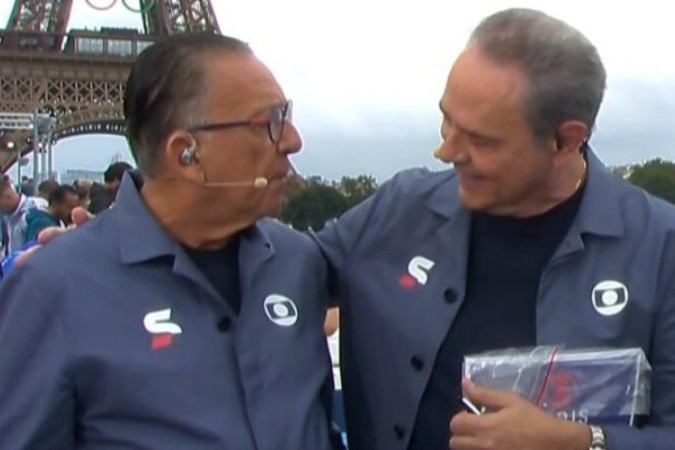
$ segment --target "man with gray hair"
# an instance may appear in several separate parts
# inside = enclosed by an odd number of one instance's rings
[[[410,170],[399,173],[371,198],[328,225],[316,237],[332,268],[341,311],[343,385],[349,442],[352,450],[394,449],[425,450],[453,450],[667,450],[673,448],[675,432],[675,208],[616,178],[603,165],[588,144],[605,89],[605,71],[595,48],[577,29],[537,11],[513,8],[487,17],[476,29],[452,68],[440,101],[442,142],[434,154],[455,168],[441,172]],[[568,347],[642,347],[653,367],[651,412],[640,429],[622,425],[593,426],[561,420],[545,413],[515,394],[479,387],[462,380],[462,362],[464,355],[512,347],[530,347],[538,345],[564,345]],[[626,295],[609,311],[593,294],[609,280]],[[482,416],[463,412],[462,395],[488,409]]]

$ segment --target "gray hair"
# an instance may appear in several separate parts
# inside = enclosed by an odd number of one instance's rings
[[[128,78],[124,99],[124,111],[127,129],[127,138],[133,155],[140,170],[147,176],[156,175],[160,169],[160,156],[162,152],[162,146],[169,134],[179,127],[187,126],[193,117],[202,113],[204,99],[208,96],[207,71],[208,64],[205,54],[211,52],[253,54],[247,44],[234,38],[207,33],[171,35],[152,45],[140,54]]]
[[[519,65],[528,80],[523,98],[525,112],[536,137],[550,136],[563,121],[571,119],[583,121],[592,131],[602,101],[606,83],[606,73],[596,48],[584,35],[564,22],[538,11],[527,9],[508,9],[490,16],[483,20],[471,35],[469,45],[475,44],[488,57],[499,63]]]

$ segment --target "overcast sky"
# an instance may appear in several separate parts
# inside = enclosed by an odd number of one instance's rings
[[[437,106],[449,68],[475,25],[486,15],[511,6],[535,7],[562,19],[581,30],[597,46],[609,73],[608,87],[593,143],[598,153],[609,164],[635,163],[656,157],[675,160],[675,59],[672,48],[675,39],[675,27],[671,24],[675,7],[666,1],[610,2],[569,0],[565,2],[541,0],[513,2],[494,0],[456,2],[448,0],[351,0],[329,1],[320,0],[249,1],[212,0],[222,32],[249,42],[259,57],[269,65],[295,105],[295,120],[304,136],[304,150],[294,160],[301,173],[335,178],[345,174],[371,173],[382,179],[403,168],[415,165],[437,166],[430,154],[439,139]],[[128,155],[124,139],[117,137],[86,136],[66,139],[56,144],[56,169],[77,168],[97,170],[105,167],[116,152]],[[85,0],[75,0],[69,26],[76,28],[114,26],[141,28],[140,16],[126,10],[120,1],[108,12],[99,12],[88,7]],[[0,24],[6,24],[13,0],[0,0]],[[112,0],[90,0],[101,6]]]

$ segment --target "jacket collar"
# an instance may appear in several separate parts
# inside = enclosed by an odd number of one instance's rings
[[[586,152],[587,168],[586,184],[580,207],[572,227],[580,234],[587,233],[615,237],[623,236],[624,229],[623,220],[621,215],[619,185],[616,178],[589,147]],[[446,171],[448,175],[429,193],[427,200],[427,207],[435,213],[448,219],[452,219],[470,214],[468,210],[461,204],[458,193],[458,184],[456,174],[453,169]]]
[[[121,261],[126,264],[132,264],[166,256],[178,257],[182,259],[186,256],[180,243],[176,242],[166,231],[148,209],[139,193],[143,182],[141,174],[135,171],[130,171],[124,176],[119,189],[115,205],[110,213],[115,215],[118,230]],[[272,256],[275,251],[270,238],[259,222],[242,232],[240,252],[251,253],[251,257],[255,256],[264,259]]]

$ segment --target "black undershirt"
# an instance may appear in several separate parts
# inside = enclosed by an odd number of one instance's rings
[[[239,264],[238,260],[239,246],[239,237],[236,237],[221,248],[214,250],[202,250],[183,247],[186,253],[219,294],[228,302],[238,315],[241,303],[241,297],[239,281]]]
[[[461,402],[461,368],[464,355],[498,349],[536,345],[536,307],[540,278],[543,269],[566,234],[578,210],[582,196],[583,187],[568,200],[542,215],[523,219],[492,216],[475,212],[472,217],[470,244],[467,272],[466,297],[440,348],[428,383],[421,400],[415,422],[409,450],[446,450],[450,439],[449,422],[453,416],[464,409]]]

